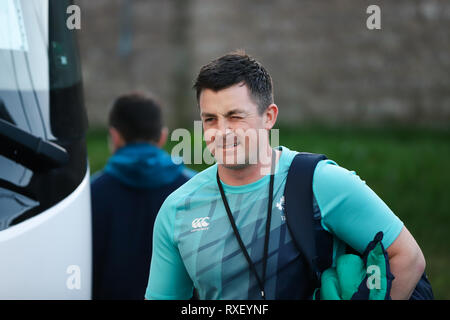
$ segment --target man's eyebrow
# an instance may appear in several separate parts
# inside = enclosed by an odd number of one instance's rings
[[[234,109],[229,111],[223,116],[227,117],[237,114],[244,114],[245,112],[243,110],[239,109]]]
[[[216,117],[216,115],[212,113],[208,113],[202,112],[201,115],[201,117]]]
[[[225,117],[229,117],[236,114],[244,114],[245,112],[244,110],[238,109],[234,109],[229,111],[225,114],[224,115]],[[201,115],[201,117],[216,117],[217,115],[212,113],[202,112]]]

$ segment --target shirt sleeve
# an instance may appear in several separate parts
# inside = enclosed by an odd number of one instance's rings
[[[182,260],[178,249],[174,241],[174,227],[175,209],[168,204],[169,197],[162,206],[156,218],[154,226],[152,255],[148,285],[145,295],[146,300],[186,300],[191,298],[193,293],[193,284],[187,272]]]
[[[313,180],[313,192],[316,199],[322,215],[322,224],[325,229],[330,232],[356,250],[362,253],[368,244],[374,237],[377,232],[382,231],[384,235],[382,242],[386,249],[392,244],[399,234],[403,226],[402,222],[373,190],[366,185],[354,171],[350,171],[337,165],[334,161],[328,160],[322,160],[318,164],[315,170]]]

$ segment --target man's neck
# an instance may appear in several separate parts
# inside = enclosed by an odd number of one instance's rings
[[[228,185],[235,186],[244,185],[252,183],[260,179],[270,172],[271,165],[272,163],[271,152],[268,152],[268,158],[263,161],[259,161],[257,164],[249,165],[243,168],[235,169],[226,167],[222,165],[218,165],[218,171],[220,179],[222,182]],[[275,160],[274,169],[281,155],[281,150],[275,150]]]

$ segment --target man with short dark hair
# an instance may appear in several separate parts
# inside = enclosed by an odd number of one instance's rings
[[[278,106],[273,102],[272,80],[265,68],[256,60],[242,52],[235,52],[223,56],[202,67],[194,85],[196,91],[207,147],[218,162],[197,175],[169,196],[162,206],[155,221],[154,246],[146,299],[191,299],[193,286],[197,290],[199,299],[310,299],[312,294],[311,286],[304,284],[309,280],[304,258],[295,245],[286,222],[283,193],[289,168],[297,152],[284,147],[270,148],[269,133],[277,120]],[[425,260],[419,247],[402,222],[376,194],[355,173],[339,166],[333,160],[321,160],[315,168],[312,185],[314,213],[320,214],[323,228],[333,236],[333,260],[344,253],[347,245],[361,253],[379,231],[384,231],[383,244],[388,253],[391,270],[395,277],[392,286],[391,295],[393,299],[408,299],[424,271]]]
[[[168,131],[163,125],[161,108],[158,102],[151,96],[136,92],[123,95],[116,99],[109,114],[109,135],[110,147],[113,153],[104,170],[93,177],[91,186],[93,235],[93,299],[141,299],[145,291],[145,283],[149,273],[152,244],[153,225],[157,212],[167,196],[190,178],[194,173],[182,165],[175,165],[168,154],[162,148],[167,139]]]

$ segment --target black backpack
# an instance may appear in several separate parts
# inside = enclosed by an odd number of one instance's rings
[[[303,256],[304,261],[307,263],[308,271],[309,285],[304,290],[308,297],[312,297],[315,289],[320,287],[320,278],[323,271],[331,266],[333,253],[333,239],[331,234],[322,228],[321,221],[321,216],[320,212],[314,215],[313,208],[313,203],[312,180],[315,168],[318,162],[327,158],[325,155],[302,152],[297,154],[293,160],[288,173],[284,194],[285,200],[285,213],[287,225],[296,247]],[[409,300],[430,300],[434,299],[431,285],[424,271],[415,289]],[[353,249],[348,246],[347,252],[360,255]]]

